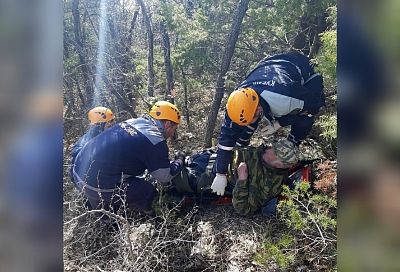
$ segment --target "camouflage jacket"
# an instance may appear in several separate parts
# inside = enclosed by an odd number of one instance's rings
[[[227,194],[232,191],[233,198],[232,202],[235,210],[238,214],[245,215],[253,214],[257,210],[262,207],[271,199],[277,196],[281,191],[282,184],[288,175],[288,171],[270,167],[264,163],[261,157],[264,149],[262,146],[257,148],[253,147],[241,147],[235,150],[231,162],[229,163],[227,175],[228,185],[225,190]],[[180,174],[174,177],[173,181],[178,192],[185,193],[200,193],[208,191],[215,177],[215,157],[212,161],[209,154],[207,168],[204,164],[202,169],[196,169],[193,164],[190,164],[180,172]],[[249,174],[247,180],[237,180],[236,169],[241,162],[246,162]]]
[[[234,153],[233,158],[229,166],[227,177],[229,183],[234,186],[232,203],[236,212],[241,215],[248,215],[252,214],[265,205],[270,200],[275,197],[281,192],[283,181],[287,178],[288,172],[286,169],[279,169],[273,168],[265,164],[262,160],[263,147],[253,148],[255,147],[238,148]],[[240,162],[246,162],[248,169],[248,176],[247,180],[238,180],[237,177],[236,170]]]

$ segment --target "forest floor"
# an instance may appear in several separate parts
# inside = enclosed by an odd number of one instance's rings
[[[123,211],[125,217],[115,219],[120,228],[114,229],[99,220],[97,215],[89,212],[84,206],[83,200],[74,188],[68,174],[70,150],[73,144],[82,134],[82,120],[76,120],[65,123],[64,155],[64,271],[71,271],[230,271],[335,271],[336,261],[325,262],[321,256],[321,260],[311,259],[303,254],[296,254],[289,266],[284,266],[285,262],[279,259],[279,254],[271,254],[260,262],[260,253],[264,252],[267,241],[274,241],[274,237],[281,237],[288,228],[279,217],[266,218],[260,215],[241,217],[235,214],[231,205],[211,206],[162,206],[154,218],[134,211]],[[312,135],[300,146],[304,159],[319,158],[313,165],[313,175],[315,179],[315,189],[336,201],[336,161],[330,149],[318,143],[318,136]],[[191,104],[191,128],[184,121],[179,130],[179,135],[175,142],[170,144],[170,151],[183,150],[190,154],[203,149],[203,132],[205,127],[208,108],[203,105],[211,105],[210,100]],[[255,146],[268,141],[256,132],[251,143]],[[290,251],[284,251],[284,256],[289,256]],[[335,213],[332,218],[336,219]]]

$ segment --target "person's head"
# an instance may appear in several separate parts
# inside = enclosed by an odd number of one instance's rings
[[[88,112],[88,118],[90,122],[90,125],[96,125],[101,124],[105,127],[103,128],[106,129],[112,126],[115,122],[115,117],[113,113],[109,108],[103,107],[95,107]]]
[[[230,119],[235,123],[241,126],[245,126],[257,120],[260,115],[262,111],[262,107],[259,104],[259,97],[254,89],[247,87],[249,88],[241,88],[232,92],[228,98],[226,106],[227,113]]]
[[[286,139],[281,138],[279,139],[275,139],[272,144],[272,147],[266,148],[262,156],[264,162],[273,167],[282,169],[289,168],[296,164],[298,161],[296,148],[293,143]]]
[[[155,119],[158,120],[162,121],[163,125],[163,130],[166,138],[172,137],[175,133],[178,125],[179,125],[181,117],[180,113],[177,107],[173,104],[169,102],[165,101],[159,101],[154,104],[149,113],[150,116]]]

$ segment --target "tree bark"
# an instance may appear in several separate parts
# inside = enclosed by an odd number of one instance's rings
[[[117,89],[119,88],[114,88],[114,85],[117,83],[110,82],[106,76],[102,76],[104,77],[102,78],[110,92],[114,95],[117,100],[120,107],[124,110],[125,110],[131,114],[134,119],[135,117],[136,119],[137,115],[135,112],[135,105],[129,105],[126,100],[120,92],[121,91]]]
[[[107,62],[110,70],[114,69],[113,75],[109,80],[105,81],[107,85],[107,89],[114,95],[119,106],[130,113],[134,117],[136,117],[135,109],[136,107],[135,99],[131,91],[134,87],[134,79],[128,76],[130,73],[135,71],[135,66],[133,63],[129,53],[130,47],[130,37],[134,28],[134,22],[136,22],[137,14],[135,12],[127,38],[123,38],[119,37],[119,31],[116,27],[113,20],[108,19],[108,23],[110,31],[111,39],[116,42],[113,44],[114,48],[111,52],[112,59],[108,59]]]
[[[94,93],[91,77],[92,74],[89,66],[87,63],[87,59],[83,49],[84,48],[81,36],[80,16],[79,9],[79,0],[72,0],[71,4],[72,4],[73,25],[74,31],[75,40],[74,45],[79,57],[80,65],[82,71],[82,75],[84,82],[85,89],[86,95],[86,102],[84,106],[89,109],[92,105]]]
[[[76,110],[77,111],[74,99],[74,95],[72,79],[71,80],[70,76],[64,75],[63,80],[65,85],[64,89],[64,103],[68,105],[65,116],[68,116],[69,110],[74,114],[76,114]],[[70,58],[69,46],[67,45],[71,42],[70,41],[67,31],[63,31],[63,54],[64,60],[66,60]],[[66,25],[65,20],[63,22],[64,28],[64,30]],[[65,96],[66,93],[67,96]]]
[[[64,102],[66,106],[67,104],[67,109],[65,115],[65,116],[69,116],[68,115],[71,111],[73,115],[77,113],[77,111],[75,104],[74,97],[73,85],[70,78],[68,77],[64,77]]]
[[[239,34],[241,25],[244,17],[248,8],[249,0],[241,0],[236,11],[234,15],[232,24],[227,43],[225,47],[221,64],[220,72],[217,78],[216,85],[216,92],[213,101],[210,113],[208,119],[204,141],[205,147],[211,147],[212,143],[212,137],[215,126],[217,116],[219,109],[224,93],[224,84],[225,80],[224,78],[226,74],[229,69],[231,60],[234,53],[235,47]]]
[[[164,23],[165,22],[161,22],[160,24],[162,35],[163,46],[164,58],[164,63],[166,71],[166,79],[167,81],[166,92],[165,94],[167,99],[172,103],[174,103],[174,98],[171,93],[174,87],[173,74],[173,69],[170,56],[170,52],[171,50],[170,45],[170,41],[169,37],[168,32]]]
[[[182,66],[181,67],[181,72],[183,81],[184,97],[184,112],[187,125],[190,130],[191,128],[190,119],[188,107],[188,95],[187,84],[186,75]]]
[[[131,23],[130,27],[129,32],[125,46],[129,48],[126,48],[126,51],[128,51],[130,46],[132,42],[133,31],[135,26],[138,14],[139,13],[138,10],[135,10],[133,17],[131,21]]]
[[[154,97],[154,69],[153,65],[154,53],[154,42],[152,26],[150,18],[147,12],[147,10],[143,0],[137,0],[137,3],[140,5],[145,22],[147,31],[148,51],[148,95],[152,97],[153,95]]]
[[[80,88],[79,81],[77,80],[75,81],[76,87],[78,89],[76,89],[81,102],[82,108],[85,108],[85,103],[86,103],[82,92]]]

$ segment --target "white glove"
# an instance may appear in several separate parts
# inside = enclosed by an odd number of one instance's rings
[[[272,123],[268,125],[264,128],[261,130],[262,134],[268,135],[272,135],[273,134],[280,128],[281,128],[281,127],[278,121],[273,121]]]
[[[211,186],[212,192],[217,193],[215,194],[219,195],[223,196],[224,194],[225,188],[227,184],[227,180],[226,175],[217,173],[215,178],[214,178],[213,182]]]

